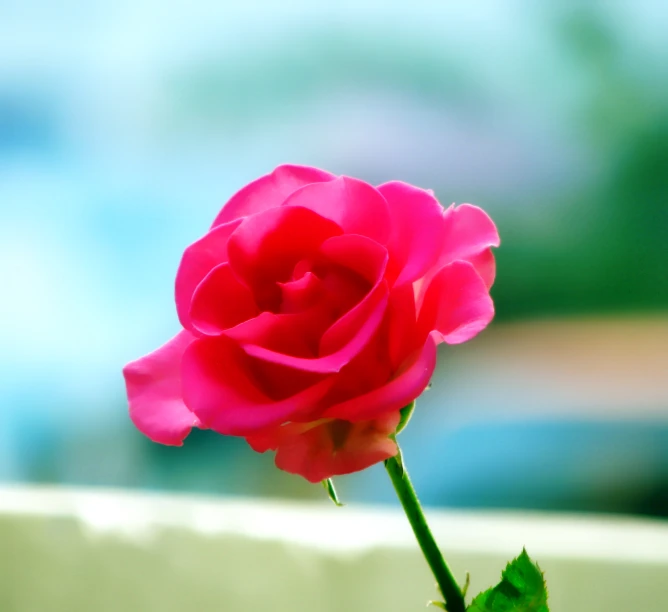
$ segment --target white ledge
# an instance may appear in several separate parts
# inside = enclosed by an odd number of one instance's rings
[[[167,529],[183,529],[203,535],[235,535],[260,540],[281,541],[308,547],[339,552],[362,552],[381,547],[414,549],[416,544],[405,518],[398,508],[359,506],[352,504],[339,509],[328,503],[284,502],[267,500],[176,495],[103,489],[2,486],[0,490],[0,520],[15,515],[23,517],[67,517],[80,522],[88,532],[102,536],[108,533],[146,544],[157,532]],[[624,563],[668,564],[668,524],[657,520],[602,516],[508,512],[448,511],[427,509],[427,514],[436,538],[452,553],[515,556],[524,545],[534,558],[585,559],[613,562],[622,555]]]

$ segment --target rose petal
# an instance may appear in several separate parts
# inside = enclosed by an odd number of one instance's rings
[[[276,310],[280,305],[281,290],[276,283],[292,280],[292,274],[296,264],[300,261],[315,256],[322,243],[329,238],[342,233],[341,228],[333,222],[308,209],[299,207],[282,207],[268,210],[245,219],[230,237],[228,244],[229,261],[235,273],[253,289],[258,305],[264,310]]]
[[[332,238],[322,244],[321,253],[326,256],[328,263],[342,266],[347,270],[359,275],[366,283],[356,282],[352,278],[338,286],[330,284],[330,289],[336,289],[336,294],[331,296],[331,304],[337,303],[346,309],[323,335],[319,347],[319,355],[329,355],[341,349],[364,323],[366,319],[374,309],[374,301],[380,299],[379,286],[382,282],[388,259],[388,254],[385,248],[367,237],[356,235],[344,235]],[[365,283],[369,285],[368,294],[354,306],[357,292]],[[324,276],[327,285],[328,276]]]
[[[417,320],[415,299],[412,284],[403,284],[391,290],[387,313],[387,322],[388,354],[390,362],[395,370],[404,362],[407,357],[414,353],[420,346],[421,339],[417,331]]]
[[[322,415],[328,418],[341,418],[355,422],[380,417],[389,413],[399,410],[419,396],[427,386],[432,376],[436,363],[436,344],[434,339],[430,334],[420,350],[415,352],[413,356],[403,364],[403,368],[395,377],[384,385],[378,387],[367,393],[361,394],[330,407]]]
[[[418,310],[424,299],[425,292],[435,274],[445,266],[457,260],[470,262],[489,288],[493,284],[496,271],[494,257],[490,247],[497,247],[500,243],[497,230],[494,224],[487,214],[479,208],[469,204],[464,204],[456,207],[453,205],[445,211],[446,230],[443,249],[436,263],[424,278],[417,280],[414,284],[417,298]]]
[[[329,325],[340,318],[360,303],[369,293],[374,285],[352,270],[330,262],[321,266],[316,264],[313,271],[321,279],[322,290],[321,303],[327,305],[330,314]]]
[[[424,336],[435,330],[442,340],[449,344],[457,344],[469,340],[486,327],[494,316],[494,306],[485,283],[470,262],[456,261],[444,267],[435,275],[426,289],[418,318],[418,328],[420,336]]]
[[[387,283],[383,281],[374,287],[365,298],[331,325],[323,334],[319,344],[319,355],[326,355],[330,356],[339,352],[349,346],[354,338],[359,338],[358,349],[355,354],[363,347],[378,329],[382,321],[385,312],[388,299]]]
[[[278,354],[309,358],[317,357],[318,341],[323,332],[328,326],[330,321],[327,310],[321,303],[314,307],[299,313],[279,313],[263,312],[256,317],[226,331],[225,336],[234,340],[241,346],[260,346]]]
[[[148,355],[126,365],[123,370],[129,402],[130,418],[138,429],[153,441],[167,445],[182,445],[182,441],[189,433],[192,427],[200,427],[199,419],[185,406],[182,396],[180,367],[182,355],[194,338],[190,333],[182,331],[164,345]]]
[[[452,206],[446,210],[444,215],[445,227],[444,247],[437,264],[438,269],[456,260],[468,260],[492,247],[499,247],[500,240],[496,226],[489,216],[481,208],[468,204],[463,204],[456,207]]]
[[[338,372],[358,354],[370,340],[382,322],[387,302],[387,287],[385,283],[381,283],[359,304],[340,319],[324,334],[320,344],[321,348],[319,354],[323,356],[312,358],[295,356],[252,343],[246,343],[242,345],[247,354],[259,359],[303,371],[318,373],[331,373]],[[327,350],[333,350],[328,354],[322,354]]]
[[[278,399],[270,397],[262,390],[264,382],[253,368],[253,361],[232,341],[224,337],[196,339],[186,350],[182,362],[182,387],[185,401],[202,422],[215,431],[225,435],[248,435],[268,427],[275,426],[314,410],[333,382],[331,377],[317,378],[317,382],[289,396]]]
[[[399,181],[394,181],[380,185],[377,189],[387,201],[392,219],[392,232],[388,246],[391,256],[392,273],[396,278],[395,285],[413,281],[424,275],[436,262],[443,247],[446,233],[446,227],[443,208],[435,197],[429,192]]]
[[[233,273],[229,264],[225,263],[214,267],[197,287],[193,295],[189,316],[192,326],[198,331],[206,335],[218,335],[224,331],[258,315],[259,311],[251,291],[237,280]]]
[[[247,438],[248,443],[257,451],[276,450],[276,465],[282,470],[302,476],[312,483],[316,483],[333,476],[347,474],[359,471],[395,455],[397,451],[396,443],[388,437],[397,427],[400,417],[399,413],[395,412],[374,420],[353,423],[340,420],[330,420],[309,424],[292,423]]]
[[[298,206],[310,209],[338,224],[346,233],[363,235],[385,245],[391,232],[391,221],[387,204],[381,194],[373,187],[365,182],[347,177],[340,177],[328,182],[314,183],[298,189],[285,200],[283,206]]]
[[[240,224],[242,220],[236,220],[216,227],[186,249],[177,272],[175,286],[175,297],[178,316],[183,327],[193,331],[189,315],[194,292],[199,284],[213,268],[220,264],[228,262],[228,241],[231,235]]]
[[[308,184],[333,180],[335,176],[327,172],[312,167],[293,165],[280,165],[270,174],[263,176],[247,185],[234,195],[224,206],[214,221],[212,228],[226,222],[279,206],[295,190]]]
[[[314,306],[323,293],[322,281],[315,275],[309,271],[296,280],[278,284],[281,290],[282,297],[280,311],[283,313],[297,313]]]
[[[335,263],[355,272],[368,282],[370,287],[377,284],[383,276],[388,262],[388,253],[386,248],[368,237],[354,234],[345,234],[340,236],[336,236],[323,242],[320,248],[320,253],[324,255],[329,263]]]
[[[475,268],[478,273],[483,279],[488,289],[491,288],[494,282],[496,273],[496,264],[494,255],[491,249],[485,249],[485,250],[475,255],[467,257],[467,259]]]

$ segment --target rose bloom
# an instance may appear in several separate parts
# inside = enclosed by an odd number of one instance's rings
[[[400,409],[413,401],[427,386],[435,367],[438,343],[456,344],[469,340],[489,324],[495,311],[488,291],[495,277],[495,262],[490,248],[500,244],[496,227],[483,210],[468,204],[443,209],[431,192],[397,181],[374,187],[362,181],[309,167],[284,165],[244,187],[225,204],[206,234],[185,250],[175,279],[176,310],[183,330],[161,347],[124,368],[131,420],[151,441],[179,446],[193,427],[208,428],[220,434],[244,437],[255,451],[275,450],[277,467],[315,482],[366,468],[398,453],[393,436],[400,419]]]

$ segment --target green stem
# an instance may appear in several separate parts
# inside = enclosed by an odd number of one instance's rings
[[[386,460],[385,466],[390,478],[426,560],[430,567],[445,600],[446,607],[448,612],[465,612],[465,603],[463,594],[441,554],[428,525],[416,493],[405,468],[400,451],[396,456]]]

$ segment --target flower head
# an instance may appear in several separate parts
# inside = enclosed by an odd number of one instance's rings
[[[131,418],[139,430],[158,443],[180,445],[192,427],[209,428],[221,434],[244,437],[256,451],[275,450],[277,467],[315,481],[360,470],[397,453],[392,436],[399,422],[399,411],[426,388],[435,367],[437,343],[462,343],[483,330],[495,313],[489,293],[496,272],[491,248],[500,244],[495,225],[481,209],[467,204],[444,209],[430,192],[396,181],[375,187],[354,178],[336,176],[314,168],[284,165],[244,187],[220,211],[208,233],[186,249],[176,276],[176,308],[183,330],[162,347],[124,368]]]

